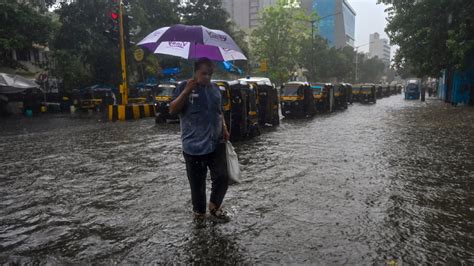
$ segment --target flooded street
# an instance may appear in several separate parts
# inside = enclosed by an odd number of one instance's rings
[[[453,108],[438,100],[404,101],[401,94],[380,100],[374,105],[354,104],[348,110],[301,120],[283,120],[278,128],[266,130],[264,134],[250,141],[237,143],[235,147],[242,165],[243,183],[230,187],[223,206],[234,216],[228,224],[196,226],[192,220],[190,195],[177,124],[155,125],[153,118],[121,123],[101,122],[99,117],[46,116],[35,119],[14,119],[1,121],[0,138],[0,262],[65,264],[78,262],[111,264],[192,263],[313,263],[317,264],[418,263],[474,263],[474,109],[470,107]]]

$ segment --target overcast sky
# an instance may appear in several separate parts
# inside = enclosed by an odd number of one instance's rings
[[[371,33],[378,32],[381,36],[381,38],[388,38],[388,37],[384,30],[387,23],[386,20],[387,15],[384,11],[386,6],[382,4],[376,4],[378,0],[348,0],[349,3],[357,13],[356,18],[355,35],[355,46],[365,45],[363,44],[369,43],[369,36]],[[360,51],[368,52],[370,46],[366,45],[359,48],[359,52]],[[393,57],[394,47],[392,47],[391,52]]]

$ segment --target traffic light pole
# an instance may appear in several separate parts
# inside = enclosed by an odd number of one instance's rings
[[[122,101],[121,105],[127,105],[128,103],[128,91],[127,78],[126,59],[125,46],[124,35],[123,14],[123,5],[121,0],[119,3],[119,26],[120,50],[121,64],[122,82],[120,85],[120,90]]]

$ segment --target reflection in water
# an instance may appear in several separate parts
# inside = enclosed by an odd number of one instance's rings
[[[269,130],[258,138],[234,145],[242,165],[243,183],[230,187],[224,206],[235,216],[230,223],[196,227],[191,218],[189,186],[185,174],[177,124],[155,126],[153,119],[121,123],[107,123],[95,116],[45,116],[37,119],[3,120],[0,130],[0,262],[65,264],[78,262],[111,264],[212,263],[235,264],[260,263],[355,264],[403,262],[408,263],[472,263],[474,259],[473,242],[474,201],[472,180],[474,169],[474,109],[445,106],[440,101],[405,101],[399,96],[391,96],[372,105],[355,104],[347,110],[300,120],[283,120],[278,128]]]

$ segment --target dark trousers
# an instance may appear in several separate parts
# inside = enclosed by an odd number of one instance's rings
[[[226,158],[225,143],[219,144],[214,152],[209,154],[196,156],[183,153],[186,165],[187,176],[190,184],[193,208],[194,212],[202,214],[206,212],[206,179],[208,167],[210,171],[212,188],[211,189],[210,201],[218,207],[221,205],[228,188],[228,178]]]

